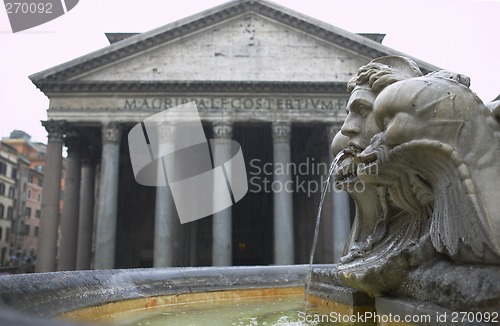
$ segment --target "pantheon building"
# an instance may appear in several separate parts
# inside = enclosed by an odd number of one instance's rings
[[[45,126],[48,138],[37,271],[180,266],[301,264],[309,261],[321,190],[332,158],[329,150],[331,139],[339,130],[346,115],[346,82],[355,75],[358,68],[376,57],[400,53],[381,44],[384,34],[354,34],[264,0],[233,1],[147,32],[138,34],[120,33],[108,34],[109,46],[31,76],[31,80],[50,100]],[[171,192],[165,187],[142,186],[135,180],[129,151],[128,134],[133,127],[152,115],[195,100],[207,139],[233,139],[241,145],[248,179],[248,192],[242,199],[227,209],[190,223],[180,224]],[[347,194],[329,190],[323,210],[315,263],[333,263],[339,259],[349,230],[353,212]],[[65,185],[64,193],[60,193],[62,150],[65,145],[67,149]],[[439,69],[414,58],[424,73]],[[192,205],[197,205],[197,198],[192,198]],[[62,212],[58,205],[62,195]]]

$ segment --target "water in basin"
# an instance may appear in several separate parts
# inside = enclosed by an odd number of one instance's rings
[[[108,325],[133,326],[162,326],[166,325],[185,326],[226,326],[257,326],[266,325],[271,326],[328,325],[343,325],[329,321],[319,322],[314,322],[314,314],[327,316],[329,311],[314,311],[315,307],[310,307],[307,316],[304,312],[304,290],[300,288],[286,289],[262,289],[198,293],[138,299],[108,304],[102,306],[83,309],[65,314],[62,318],[74,321],[95,323]],[[311,324],[305,321],[313,321]]]

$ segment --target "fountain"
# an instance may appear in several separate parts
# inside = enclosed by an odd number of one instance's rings
[[[432,72],[424,77],[414,62],[404,57],[390,56],[376,59],[359,69],[358,74],[347,84],[351,95],[347,105],[348,115],[340,133],[333,140],[332,149],[340,158],[337,166],[336,187],[348,191],[357,206],[356,217],[342,259],[333,269],[316,271],[312,293],[327,300],[334,300],[326,285],[348,285],[357,290],[351,296],[351,301],[365,293],[372,297],[378,314],[386,316],[390,314],[431,316],[431,322],[436,323],[443,321],[465,323],[497,322],[500,309],[500,212],[498,205],[500,166],[500,128],[497,111],[498,103],[486,105],[469,89],[469,77],[445,71]],[[355,182],[363,182],[364,187],[354,187]]]
[[[469,77],[445,71],[434,72],[424,76],[413,61],[404,57],[390,56],[376,59],[359,69],[358,74],[347,85],[351,94],[347,107],[348,115],[342,129],[333,140],[335,187],[348,192],[356,204],[356,216],[341,261],[336,265],[316,266],[309,277],[309,266],[230,267],[84,271],[5,276],[0,283],[1,324],[42,325],[69,325],[68,321],[43,319],[59,316],[76,319],[110,312],[131,309],[152,309],[161,305],[241,298],[263,298],[304,297],[304,281],[310,278],[308,302],[315,310],[302,312],[305,321],[316,321],[321,315],[351,324],[388,325],[397,322],[409,325],[423,323],[434,325],[445,323],[466,324],[498,323],[500,316],[500,212],[498,205],[500,166],[500,103],[484,104],[469,88]],[[258,325],[256,319],[249,319],[251,325]]]

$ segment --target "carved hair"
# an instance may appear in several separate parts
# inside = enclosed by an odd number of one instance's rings
[[[386,56],[384,57],[376,58],[366,65],[359,68],[357,75],[348,82],[347,87],[350,94],[357,85],[368,85],[374,93],[378,94],[386,87],[396,82],[410,78],[422,76],[422,73],[416,63],[411,59],[399,56]]]
[[[373,92],[377,94],[386,87],[394,83],[409,78],[406,74],[402,73],[398,70],[390,66],[376,62],[372,62],[368,64],[359,68],[357,75],[350,80],[347,85],[347,89],[350,94],[357,85],[367,85],[371,88]]]

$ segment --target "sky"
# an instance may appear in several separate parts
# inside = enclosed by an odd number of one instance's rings
[[[467,75],[471,78],[471,87],[485,103],[491,101],[500,94],[500,41],[500,0],[317,0],[273,0],[278,4],[351,32],[356,33],[382,33],[387,35],[382,44],[444,69]],[[39,120],[45,120],[49,99],[30,82],[28,76],[99,49],[109,44],[104,33],[109,32],[145,32],[226,2],[225,0],[184,0],[180,1],[162,0],[80,0],[77,6],[66,14],[52,21],[22,32],[12,33],[5,9],[0,11],[0,138],[8,136],[13,129],[23,130],[32,136],[32,140],[47,143],[46,133]]]

